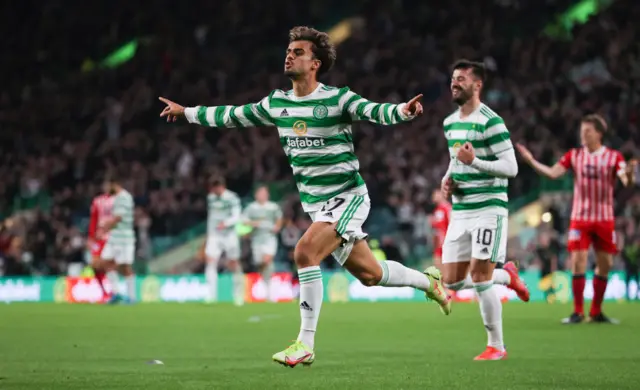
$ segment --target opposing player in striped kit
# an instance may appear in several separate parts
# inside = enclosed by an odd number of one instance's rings
[[[111,216],[113,205],[113,198],[111,194],[111,184],[106,180],[103,184],[103,193],[96,196],[91,203],[90,214],[90,220],[88,230],[87,246],[91,255],[91,267],[93,268],[95,277],[99,284],[104,294],[106,293],[104,286],[104,280],[106,276],[105,266],[102,260],[102,253],[108,237],[108,233],[104,229],[105,224]]]
[[[352,122],[367,121],[384,125],[396,124],[411,120],[422,113],[420,95],[403,104],[373,103],[346,88],[331,87],[318,82],[318,76],[327,72],[332,66],[336,57],[335,49],[327,34],[308,27],[296,27],[290,31],[283,72],[292,80],[293,89],[287,91],[275,90],[259,102],[242,106],[196,107],[185,108],[164,98],[160,98],[167,106],[160,115],[171,122],[183,116],[191,123],[220,127],[275,126],[292,169],[304,209],[314,222],[296,245],[294,257],[300,281],[300,304],[301,326],[297,340],[288,348],[273,355],[273,360],[286,366],[309,365],[315,361],[314,344],[315,334],[323,297],[323,286],[320,262],[331,253],[339,263],[366,286],[411,286],[425,292],[427,296],[438,303],[448,315],[450,308],[450,301],[441,284],[439,271],[434,267],[422,273],[394,261],[377,261],[368,246],[362,227],[369,213],[370,203],[366,185],[359,173],[359,163],[354,150],[352,135]]]
[[[580,139],[583,147],[571,149],[551,168],[537,161],[525,146],[518,144],[518,149],[524,160],[540,174],[552,179],[558,179],[571,169],[574,174],[574,187],[572,211],[569,230],[568,247],[571,257],[573,275],[572,286],[574,301],[574,313],[561,321],[566,324],[576,324],[584,321],[584,291],[589,247],[593,244],[596,255],[596,268],[593,283],[594,295],[589,314],[589,321],[601,323],[616,323],[617,321],[604,315],[601,308],[607,284],[609,271],[613,264],[613,255],[617,253],[614,210],[614,188],[617,177],[625,187],[635,182],[634,170],[635,162],[627,165],[621,152],[603,146],[603,138],[607,130],[606,121],[595,113],[582,118],[580,129]]]
[[[485,77],[484,64],[463,60],[454,64],[451,85],[452,99],[460,107],[444,120],[444,131],[448,142],[451,159],[448,170],[442,182],[442,189],[446,197],[451,194],[453,202],[451,217],[443,245],[442,258],[443,279],[446,287],[455,291],[472,287],[476,290],[482,317],[488,336],[488,344],[484,352],[477,356],[475,360],[501,360],[507,357],[502,334],[502,306],[493,283],[503,284],[515,290],[521,299],[528,300],[528,290],[519,277],[514,265],[504,270],[495,270],[496,264],[505,262],[507,237],[508,203],[507,191],[509,178],[517,176],[518,167],[509,133],[501,117],[479,100]]]

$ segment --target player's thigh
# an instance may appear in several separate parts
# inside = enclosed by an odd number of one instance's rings
[[[254,264],[259,265],[263,265],[271,263],[277,252],[278,245],[277,244],[277,239],[268,239],[252,245],[252,255]]]
[[[311,214],[314,222],[322,222],[331,223],[333,227],[333,234],[337,238],[336,245],[332,246],[331,253],[338,263],[342,265],[346,262],[356,241],[367,238],[367,234],[363,232],[362,227],[368,216],[371,207],[368,195],[360,195],[353,193],[342,194],[332,199],[325,204],[320,211]]]
[[[107,262],[113,262],[115,257],[115,250],[114,245],[112,241],[106,241],[105,245],[100,254],[100,255],[102,259],[103,260]]]
[[[578,252],[587,252],[592,242],[592,239],[590,226],[588,223],[572,221],[570,224],[568,236],[567,241],[567,249],[569,253]]]
[[[124,243],[120,244],[114,245],[114,259],[116,264],[120,267],[127,268],[126,266],[132,266],[135,259],[135,243]]]
[[[381,263],[376,259],[365,240],[356,240],[347,259],[343,265],[343,267],[366,286],[372,286],[377,284],[380,282],[383,273]]]
[[[230,235],[226,237],[221,243],[222,250],[225,254],[228,260],[236,260],[240,259],[241,255],[241,250],[240,241],[238,236],[234,234],[235,235]]]
[[[322,222],[313,222],[297,243],[294,250],[294,261],[298,268],[302,268],[312,266],[316,266],[342,243],[342,239],[336,233],[334,223]]]
[[[442,279],[445,284],[453,284],[458,282],[464,280],[468,272],[471,256],[471,249],[472,251],[470,229],[473,219],[466,219],[459,218],[452,219],[448,228],[442,248]]]
[[[593,245],[596,252],[602,252],[611,255],[615,255],[618,251],[616,239],[615,224],[612,220],[609,222],[600,222],[594,223],[592,231]]]
[[[489,259],[480,259],[472,258],[470,268],[470,273],[472,281],[476,283],[484,282],[492,280],[494,270],[497,264]]]
[[[221,256],[223,251],[222,244],[222,240],[215,236],[208,236],[205,246],[205,255],[207,262],[212,263],[218,262]]]

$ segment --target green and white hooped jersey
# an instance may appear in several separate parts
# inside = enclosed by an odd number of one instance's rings
[[[278,128],[281,143],[288,158],[300,195],[304,211],[310,212],[319,210],[325,202],[346,191],[353,190],[362,195],[368,193],[365,184],[359,173],[359,163],[354,151],[351,126],[354,121],[366,121],[386,125],[394,124],[413,119],[401,113],[404,104],[374,103],[350,91],[348,87],[337,88],[320,84],[309,96],[296,97],[292,91],[275,90],[259,102],[241,106],[193,107],[185,109],[185,115],[189,122],[213,127],[241,127],[274,126]]]
[[[255,228],[252,233],[252,241],[257,244],[264,243],[277,237],[277,234],[273,230],[278,220],[282,219],[282,212],[280,208],[276,203],[269,201],[263,204],[254,201],[247,206],[244,211],[244,220],[248,222],[259,222],[259,226]]]
[[[109,233],[109,240],[112,244],[120,246],[129,245],[134,245],[136,241],[134,227],[134,201],[132,195],[126,190],[123,189],[114,196],[112,216],[117,216],[122,218]]]
[[[465,142],[469,142],[473,145],[477,159],[492,161],[498,160],[496,155],[513,148],[509,132],[504,123],[503,119],[486,105],[482,103],[471,115],[462,120],[459,109],[445,119],[443,124],[451,159],[449,173],[456,186],[452,194],[453,206],[453,214],[458,216],[465,215],[472,216],[489,212],[498,215],[508,215],[508,199],[507,192],[509,179],[485,173],[458,161],[456,156],[459,149]]]
[[[210,235],[214,235],[223,233],[227,234],[235,232],[235,226],[239,221],[241,214],[241,202],[239,196],[234,192],[227,189],[219,196],[209,192],[207,199],[208,214],[207,223],[207,233]],[[223,231],[218,230],[218,225],[224,221],[226,227]]]

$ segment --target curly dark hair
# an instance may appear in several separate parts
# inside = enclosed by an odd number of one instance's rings
[[[334,65],[336,58],[336,51],[335,47],[331,41],[328,34],[306,26],[298,26],[291,29],[289,33],[289,43],[296,41],[308,41],[313,44],[312,49],[314,57],[322,62],[317,74],[319,76],[329,71]]]

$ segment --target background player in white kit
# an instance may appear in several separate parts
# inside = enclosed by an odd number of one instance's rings
[[[110,178],[111,191],[113,198],[112,216],[105,224],[104,229],[109,235],[101,255],[107,269],[106,276],[110,283],[113,295],[109,303],[115,303],[126,299],[119,292],[119,281],[118,272],[126,279],[127,297],[130,302],[135,301],[135,277],[132,266],[135,258],[135,248],[136,238],[134,228],[134,201],[132,195],[122,187],[121,180],[115,175]]]
[[[255,193],[255,201],[249,204],[244,210],[243,221],[254,228],[251,238],[251,244],[252,256],[254,263],[257,267],[267,288],[267,299],[271,300],[270,288],[274,265],[273,261],[278,249],[278,240],[277,235],[282,226],[282,211],[278,205],[274,202],[269,201],[269,192],[266,186],[260,186]]]
[[[454,65],[451,83],[452,99],[460,107],[444,120],[444,129],[451,156],[451,161],[442,183],[443,193],[454,195],[451,219],[444,241],[442,259],[444,285],[452,290],[460,290],[468,287],[467,276],[470,272],[472,284],[478,296],[482,318],[488,334],[488,345],[484,352],[477,356],[475,360],[500,360],[506,358],[502,334],[502,308],[499,296],[493,286],[494,282],[507,285],[528,301],[526,286],[520,281],[516,270],[495,270],[496,264],[505,262],[506,252],[508,209],[508,179],[517,175],[518,167],[509,133],[501,117],[480,101],[480,94],[484,83],[485,73],[484,64],[463,60]]]
[[[239,237],[236,231],[236,225],[240,219],[242,211],[240,199],[236,193],[227,189],[225,181],[222,177],[212,177],[209,183],[209,193],[207,197],[208,212],[207,227],[207,237],[205,245],[205,256],[206,260],[205,273],[205,278],[210,289],[209,302],[217,302],[218,282],[218,264],[224,253],[226,268],[232,273],[233,293],[234,303],[241,306],[244,302],[244,275],[240,261],[241,250]]]

